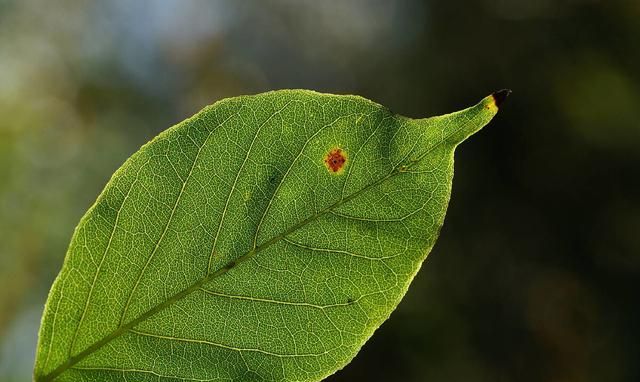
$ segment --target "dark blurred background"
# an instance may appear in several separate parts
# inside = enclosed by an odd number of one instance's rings
[[[0,1],[0,381],[30,381],[40,316],[48,289],[61,266],[73,228],[117,167],[146,140],[221,98],[282,88],[308,88],[326,92],[360,94],[409,117],[425,117],[467,107],[493,91],[507,86],[514,91],[493,123],[459,149],[451,204],[442,235],[401,305],[348,367],[329,381],[640,381],[640,91],[640,1],[584,0],[378,1],[56,1]]]

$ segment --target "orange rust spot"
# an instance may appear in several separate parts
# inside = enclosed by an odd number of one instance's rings
[[[334,148],[328,152],[325,156],[324,162],[328,170],[332,173],[336,174],[342,171],[347,161],[347,157],[345,152],[340,148]]]

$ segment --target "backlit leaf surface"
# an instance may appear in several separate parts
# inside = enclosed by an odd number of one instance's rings
[[[416,120],[394,115],[385,108],[361,97],[329,95],[299,90],[284,90],[222,100],[159,135],[133,155],[116,173],[76,228],[62,269],[50,292],[41,327],[35,370],[37,381],[318,381],[346,365],[396,307],[435,241],[444,219],[451,188],[454,148],[490,121],[505,93],[495,93],[469,109],[443,116]]]

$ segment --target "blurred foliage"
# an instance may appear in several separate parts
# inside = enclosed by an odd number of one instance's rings
[[[136,149],[159,132],[220,98],[281,88],[310,88],[322,91],[359,94],[386,105],[396,112],[418,118],[464,107],[493,90],[509,86],[514,92],[495,122],[461,150],[450,211],[439,242],[401,306],[347,368],[330,381],[385,380],[422,381],[640,381],[640,308],[637,301],[640,272],[640,185],[637,178],[640,165],[640,3],[635,0],[595,0],[363,1],[102,1],[63,0],[58,2],[0,0],[0,381],[30,380],[39,317],[50,285],[59,269],[73,228],[114,171]]]

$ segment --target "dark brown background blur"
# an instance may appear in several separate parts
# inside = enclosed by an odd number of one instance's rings
[[[381,1],[72,1],[0,1],[0,381],[30,380],[39,320],[48,289],[61,265],[73,228],[114,171],[136,149],[159,132],[221,98],[281,88],[309,88],[327,92],[361,94],[407,116],[422,117],[458,110],[505,86],[514,92],[490,126],[462,146],[458,153],[452,201],[442,235],[402,304],[349,366],[329,381],[640,381],[640,119],[640,1],[582,0]]]

